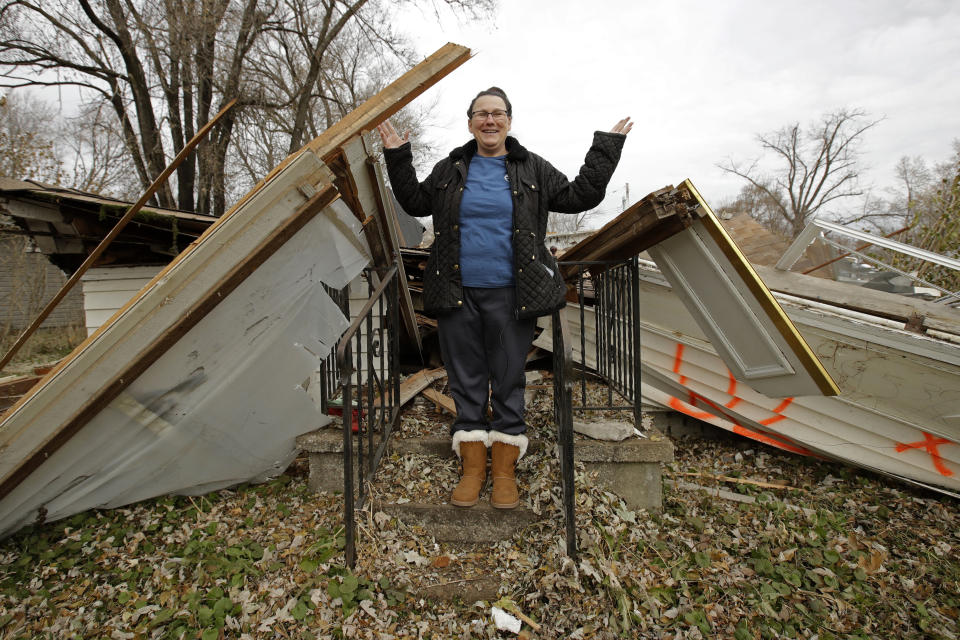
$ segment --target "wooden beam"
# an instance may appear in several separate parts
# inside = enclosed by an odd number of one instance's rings
[[[443,411],[454,417],[457,416],[455,404],[452,398],[433,389],[429,388],[423,390],[422,394],[435,405],[438,409]]]
[[[378,162],[368,161],[367,168],[372,182],[376,188],[375,194],[377,199],[380,215],[388,252],[392,256],[398,266],[399,274],[400,315],[408,336],[416,347],[422,362],[422,345],[415,310],[410,292],[405,268],[401,254],[401,247],[398,232],[399,223],[397,213],[393,205],[393,200],[386,186],[382,170]]]
[[[652,246],[690,226],[696,218],[694,213],[697,200],[685,189],[675,189],[670,185],[644,197],[598,231],[565,252],[561,259],[566,262],[625,260],[635,256]],[[560,267],[566,280],[576,276],[576,268],[568,265]]]
[[[435,381],[447,376],[447,374],[444,368],[437,368],[433,369],[424,369],[410,376],[400,384],[400,405],[402,406],[408,402]]]
[[[435,52],[332,126],[319,136],[280,163],[251,193],[267,182],[295,157],[308,149],[327,162],[347,140],[356,134],[372,130],[388,119],[471,57],[470,49],[456,44],[448,43]]]
[[[757,273],[769,289],[791,295],[906,323],[910,322],[913,316],[922,316],[922,327],[960,335],[960,311],[927,301],[849,284],[753,264]]]

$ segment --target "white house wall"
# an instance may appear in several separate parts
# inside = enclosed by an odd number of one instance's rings
[[[81,279],[84,301],[85,322],[88,336],[93,334],[98,328],[104,324],[137,293],[153,279],[163,267],[157,266],[117,267],[95,267],[88,270]]]

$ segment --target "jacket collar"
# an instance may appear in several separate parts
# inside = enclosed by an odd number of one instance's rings
[[[507,153],[507,160],[514,161],[525,161],[529,155],[527,150],[513,136],[508,136],[505,142]],[[449,157],[454,160],[465,160],[468,164],[479,148],[476,140],[473,139],[461,147],[457,148],[450,152]]]

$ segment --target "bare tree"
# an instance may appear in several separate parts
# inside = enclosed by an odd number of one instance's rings
[[[792,228],[789,223],[782,215],[778,203],[768,194],[768,190],[763,190],[750,182],[742,187],[737,196],[731,200],[722,203],[716,208],[717,215],[732,214],[748,214],[762,224],[765,228],[777,232],[786,237],[790,237],[792,233]]]
[[[45,183],[59,184],[63,175],[63,167],[55,143],[57,136],[55,112],[48,104],[28,93],[16,92],[0,97],[0,176],[16,179],[34,179]]]
[[[548,218],[547,229],[549,233],[564,234],[576,233],[581,231],[585,231],[592,228],[592,224],[602,212],[597,208],[575,214],[562,214],[551,212]]]
[[[754,188],[768,197],[769,202],[780,217],[791,236],[799,235],[808,220],[824,210],[827,205],[840,199],[860,196],[864,193],[859,184],[859,145],[865,133],[881,120],[870,120],[864,111],[857,109],[840,109],[824,116],[804,130],[798,122],[756,137],[767,156],[772,155],[775,170],[766,174],[760,167],[759,158],[746,165],[729,159],[718,167],[748,181]]]
[[[71,85],[108,102],[140,186],[144,189],[220,107],[236,96],[240,105],[221,120],[192,157],[178,167],[174,187],[165,186],[157,193],[156,204],[218,215],[225,211],[229,173],[227,154],[239,126],[257,126],[267,112],[278,112],[273,122],[285,124],[268,134],[283,136],[286,150],[293,150],[352,106],[345,97],[358,97],[364,90],[365,70],[377,66],[384,56],[408,64],[411,56],[390,28],[390,18],[398,6],[416,4],[417,0],[213,0],[51,0],[43,4],[27,0],[0,0],[0,68],[5,81],[0,86]],[[376,46],[374,52],[339,70],[332,52],[339,47],[344,53],[358,37]],[[420,0],[430,6],[450,7],[464,15],[494,4],[496,0]],[[330,79],[342,70],[357,96],[330,88]]]
[[[113,117],[106,103],[91,102],[82,106],[78,114],[65,120],[62,126],[63,161],[72,176],[71,187],[84,191],[129,200],[137,200],[141,191],[132,163],[124,148],[122,137],[114,125]]]
[[[911,226],[904,241],[915,246],[954,258],[960,257],[960,140],[955,140],[952,160],[936,165],[927,181],[919,183],[907,208]],[[902,268],[915,271],[917,275],[953,291],[960,291],[960,276],[957,272],[925,262],[912,261],[905,257],[900,257],[896,264]]]

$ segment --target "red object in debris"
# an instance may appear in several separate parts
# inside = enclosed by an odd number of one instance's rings
[[[363,413],[360,413],[358,418],[358,409],[352,409],[352,429],[353,433],[359,433],[359,417],[363,417]],[[342,417],[343,411],[341,407],[328,407],[328,415],[333,416],[338,416]]]

